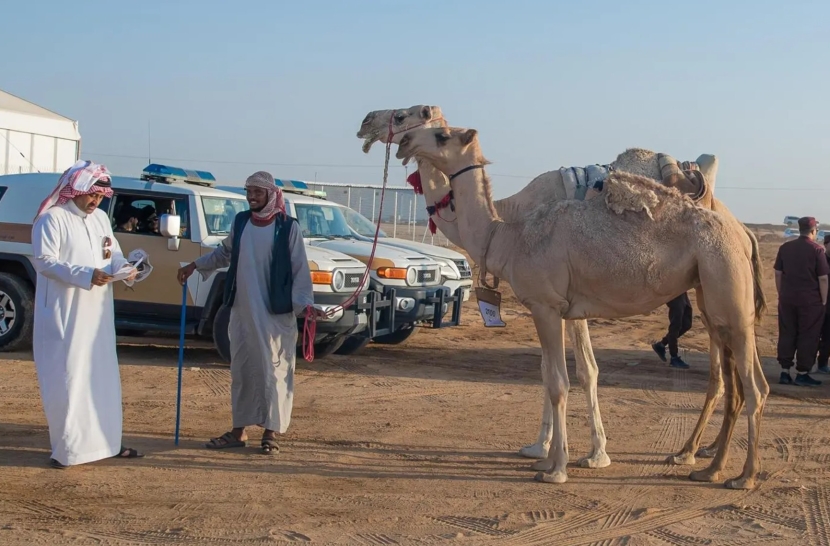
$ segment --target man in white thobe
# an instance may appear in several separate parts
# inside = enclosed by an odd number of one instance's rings
[[[233,429],[209,441],[205,446],[212,449],[244,447],[247,441],[245,427],[256,426],[264,428],[261,444],[262,451],[269,454],[278,452],[277,435],[287,432],[292,412],[296,347],[298,336],[297,320],[313,303],[313,287],[300,227],[295,219],[286,215],[282,193],[269,173],[260,171],[247,178],[245,186],[250,210],[238,214],[227,238],[211,253],[203,256],[179,270],[178,279],[183,285],[197,269],[205,280],[218,268],[228,267],[224,304],[230,306],[229,336],[231,356],[231,397]]]
[[[116,348],[111,277],[127,263],[113,234],[107,214],[97,208],[103,198],[112,195],[110,174],[105,166],[86,161],[79,161],[62,175],[55,189],[41,204],[32,229],[34,265],[37,275],[34,317],[34,359],[52,448],[51,465],[59,469],[111,457],[130,458],[143,456],[135,450],[122,447],[121,387]],[[132,280],[137,272],[133,271],[128,278]]]

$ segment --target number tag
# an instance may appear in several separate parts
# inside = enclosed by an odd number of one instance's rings
[[[476,296],[478,303],[480,313],[484,322],[485,327],[505,327],[506,325],[501,318],[500,314],[501,294],[495,291],[479,287],[476,287]]]

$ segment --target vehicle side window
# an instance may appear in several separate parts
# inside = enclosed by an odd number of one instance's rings
[[[4,186],[0,186],[0,199],[2,199],[4,195],[8,188]]]
[[[162,236],[159,232],[159,218],[164,214],[173,214],[181,216],[181,238],[190,239],[188,196],[157,196],[137,195],[120,192],[113,196],[114,204],[109,212],[114,233],[131,233],[139,235],[156,236]]]

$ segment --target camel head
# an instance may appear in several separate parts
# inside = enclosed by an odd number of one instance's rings
[[[387,144],[391,120],[392,143],[399,143],[404,133],[414,128],[447,126],[439,106],[416,105],[405,109],[393,110],[378,110],[370,112],[364,119],[356,137],[364,139],[363,149],[364,153],[368,153],[372,145],[379,141]]]
[[[490,163],[483,156],[480,149],[477,130],[473,129],[450,127],[439,127],[408,131],[401,138],[396,156],[405,166],[414,157],[428,161],[438,170],[449,176],[461,169],[471,165],[482,165]]]

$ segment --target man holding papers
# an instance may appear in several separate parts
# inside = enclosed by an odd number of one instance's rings
[[[34,222],[32,233],[33,255],[37,278],[34,317],[34,357],[44,409],[50,434],[52,466],[58,468],[87,463],[110,457],[131,458],[143,456],[135,450],[124,448],[121,443],[122,431],[121,385],[116,350],[112,288],[109,284],[132,268],[125,280],[134,280],[137,273],[123,255],[115,238],[107,215],[97,208],[103,198],[112,195],[110,172],[104,166],[80,160],[62,175],[55,189],[42,203]]]

